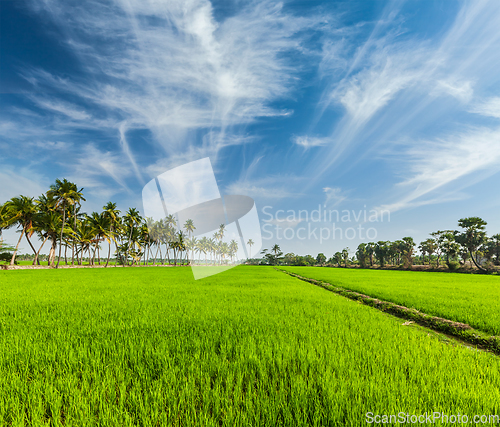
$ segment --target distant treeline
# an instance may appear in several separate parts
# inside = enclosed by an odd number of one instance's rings
[[[417,246],[412,237],[405,237],[400,240],[361,243],[357,248],[354,256],[350,256],[350,248],[345,248],[328,259],[322,252],[315,257],[308,255],[303,256],[292,253],[283,254],[278,244],[274,245],[270,251],[266,250],[262,251],[264,258],[248,262],[252,264],[284,265],[297,266],[331,266],[346,267],[353,265],[364,268],[396,266],[409,269],[418,262],[431,268],[439,268],[444,265],[450,270],[457,270],[461,268],[474,268],[484,272],[497,270],[500,265],[500,234],[487,236],[485,230],[487,222],[478,217],[469,217],[458,220],[458,225],[461,230],[441,230],[431,233],[429,238],[418,245],[419,255],[415,254]]]

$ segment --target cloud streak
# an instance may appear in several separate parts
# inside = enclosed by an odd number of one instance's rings
[[[39,70],[28,73],[29,80],[39,87],[56,87],[63,92],[100,111],[120,129],[126,120],[128,129],[146,129],[152,133],[156,142],[170,155],[190,144],[194,144],[193,131],[202,129],[220,132],[223,136],[237,126],[253,122],[258,118],[290,114],[291,112],[271,107],[271,103],[289,93],[293,86],[297,71],[292,67],[286,54],[300,51],[304,31],[318,25],[318,20],[291,15],[285,12],[281,4],[267,1],[250,3],[236,14],[218,22],[214,17],[214,10],[210,2],[203,0],[158,2],[151,0],[142,1],[136,0],[86,3],[48,0],[34,3],[47,12],[64,31],[68,48],[76,54],[91,77],[84,81],[66,80]],[[34,95],[39,106],[58,111],[78,120],[77,109],[63,109],[59,103]],[[123,149],[127,150],[120,130]],[[90,119],[83,112],[81,119]]]

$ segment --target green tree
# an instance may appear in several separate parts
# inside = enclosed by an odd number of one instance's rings
[[[316,258],[316,262],[317,264],[322,265],[326,262],[327,258],[326,257],[323,253],[319,253]]]
[[[20,237],[14,250],[10,263],[10,265],[14,265],[17,252],[23,236],[25,236],[34,252],[35,254],[36,252],[29,239],[29,235],[33,232],[32,227],[33,221],[38,210],[33,198],[24,196],[18,196],[20,197],[15,197],[6,202],[4,209],[6,209],[3,221],[6,229],[16,225],[20,230]]]
[[[125,252],[125,261],[128,266],[128,257],[130,248],[133,246],[133,239],[132,239],[135,227],[142,221],[142,219],[138,211],[134,208],[129,208],[127,212],[124,217],[124,222],[128,229],[129,234],[128,236],[127,249]]]
[[[377,258],[379,262],[380,267],[385,267],[387,257],[389,249],[388,244],[390,242],[384,241],[380,241],[378,242],[377,242],[374,249],[375,255]]]
[[[486,238],[486,234],[484,230],[487,223],[482,219],[478,217],[461,218],[458,222],[459,227],[463,228],[464,230],[461,234],[457,235],[457,242],[467,249],[473,262],[479,270],[486,271],[477,261],[476,257],[478,249],[484,242]]]
[[[342,258],[344,262],[344,265],[347,269],[349,258],[349,248],[344,248],[342,251]]]
[[[107,231],[107,238],[109,246],[107,259],[105,267],[107,267],[109,263],[111,254],[111,239],[114,243],[116,252],[118,248],[117,245],[117,238],[120,221],[120,210],[117,209],[117,204],[110,201],[103,208],[103,217],[108,220],[109,229]],[[115,268],[117,264],[115,261]]]
[[[60,262],[62,246],[64,228],[66,224],[66,207],[74,205],[83,199],[82,189],[78,191],[76,184],[70,182],[66,179],[60,180],[56,178],[55,184],[51,186],[50,190],[46,194],[55,200],[55,204],[54,208],[58,210],[62,213],[62,222],[60,239],[59,252],[56,268],[58,268]]]
[[[188,234],[188,240],[191,238],[192,234],[196,228],[194,225],[194,224],[193,220],[189,219],[185,221],[184,228]],[[195,245],[192,245],[188,243],[188,245],[191,249],[191,259],[194,259],[194,251]]]
[[[403,255],[404,261],[404,267],[406,268],[410,268],[413,264],[413,253],[415,245],[414,241],[412,237],[404,237],[400,246]]]
[[[459,255],[460,247],[456,240],[456,233],[451,231],[444,233],[441,237],[441,244],[442,250],[446,258],[446,263],[449,268],[451,267],[450,261],[455,259]]]
[[[251,260],[251,248],[254,244],[254,241],[251,239],[249,239],[247,243],[247,244],[249,247],[249,257]]]
[[[356,251],[356,257],[359,262],[361,268],[366,268],[369,257],[367,249],[367,244],[365,243],[361,243],[358,247]]]
[[[429,258],[429,265],[431,265],[431,260],[432,254],[434,254],[437,248],[437,243],[435,239],[430,238],[423,241],[419,246],[420,251],[421,249],[423,262],[424,266],[425,264],[425,254],[428,254]]]

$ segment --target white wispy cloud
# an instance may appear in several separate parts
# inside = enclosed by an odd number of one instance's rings
[[[106,116],[117,120],[117,127],[126,120],[128,129],[149,129],[169,155],[193,142],[186,137],[191,129],[216,128],[226,132],[236,125],[253,122],[257,117],[290,114],[290,111],[272,108],[270,104],[288,93],[293,88],[296,71],[283,53],[301,50],[301,32],[318,24],[318,19],[298,17],[285,12],[281,4],[267,1],[251,3],[223,21],[217,22],[211,2],[204,0],[157,2],[133,0],[129,1],[94,2],[85,4],[55,0],[34,3],[44,9],[65,32],[68,45],[79,58],[93,77],[87,81],[62,79],[39,70],[25,73],[37,87],[53,86],[103,111]],[[37,101],[41,105],[74,116],[78,110],[69,110],[60,103]]]
[[[324,204],[330,207],[336,206],[337,205],[343,202],[347,198],[341,188],[335,187],[326,187],[322,189],[325,194],[325,200]]]
[[[498,115],[498,99],[480,99],[498,79],[496,65],[500,59],[499,42],[500,10],[495,0],[482,0],[475,2],[463,2],[453,22],[437,40],[426,40],[405,33],[404,21],[398,15],[401,3],[395,2],[387,4],[382,22],[377,24],[365,43],[343,64],[344,76],[339,78],[339,72],[332,72],[332,81],[322,96],[323,109],[318,110],[322,115],[326,106],[336,105],[344,107],[344,116],[332,127],[331,138],[335,142],[317,153],[316,160],[308,169],[318,179],[332,170],[332,165],[351,155],[356,162],[365,154],[392,152],[394,164],[406,164],[408,177],[395,187],[394,193],[400,195],[398,201],[388,205],[392,210],[443,200],[432,195],[440,189],[455,182],[456,188],[468,184],[462,178],[474,174],[474,180],[483,178],[497,169],[498,131],[496,127],[476,129],[471,115],[469,125],[463,131],[465,123],[460,123],[460,127],[450,119],[454,114],[472,112],[493,117]],[[438,123],[440,124],[440,138],[421,136]],[[338,51],[338,55],[351,54],[348,46]],[[400,149],[411,143],[411,149]],[[404,196],[399,192],[404,187]]]
[[[227,186],[223,194],[246,195],[258,200],[276,200],[288,198],[300,197],[302,194],[295,191],[296,183],[300,182],[301,178],[293,176],[266,176],[266,177],[254,179],[242,179],[234,182]]]
[[[500,129],[478,128],[480,129],[470,129],[442,139],[417,142],[407,152],[407,177],[394,188],[396,201],[380,206],[380,209],[386,209],[392,211],[429,204],[439,203],[450,200],[456,200],[454,194],[471,185],[500,170]]]
[[[500,97],[493,97],[486,100],[471,107],[470,112],[480,114],[484,116],[492,117],[496,118],[500,118]]]
[[[304,148],[305,149],[310,149],[308,148],[323,146],[331,142],[331,138],[326,138],[316,137],[304,135],[297,135],[299,136],[294,136],[292,139],[293,143]]]

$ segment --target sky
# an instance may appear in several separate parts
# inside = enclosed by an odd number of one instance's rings
[[[0,203],[18,195],[39,196],[58,178],[67,178],[85,189],[84,211],[99,211],[106,202],[115,201],[123,212],[132,205],[142,211],[142,187],[159,173],[209,156],[221,194],[251,196],[255,201],[261,224],[264,248],[278,242],[284,252],[329,256],[347,246],[353,252],[361,241],[395,240],[410,235],[418,242],[427,238],[432,231],[457,228],[458,218],[477,215],[488,221],[488,234],[499,233],[500,105],[500,3],[496,0],[318,1],[90,0],[0,0]],[[3,234],[11,244],[17,239],[13,229]]]

